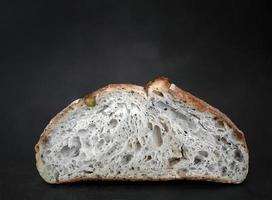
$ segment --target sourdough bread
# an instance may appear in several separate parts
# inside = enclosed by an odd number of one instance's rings
[[[71,103],[71,104],[53,118],[45,129],[35,147],[37,169],[44,180],[49,183],[60,183],[87,180],[168,180],[179,179],[200,180],[230,183],[240,183],[245,179],[248,172],[248,151],[244,135],[229,118],[218,110],[187,92],[168,82],[167,78],[162,77],[150,82],[144,87],[128,84],[111,84]]]

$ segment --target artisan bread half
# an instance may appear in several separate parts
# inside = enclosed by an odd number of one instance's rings
[[[44,180],[49,183],[59,183],[89,180],[165,180],[181,179],[200,180],[230,183],[240,183],[245,179],[248,172],[248,151],[244,135],[229,118],[218,110],[187,92],[168,82],[167,78],[161,77],[150,82],[144,87],[128,84],[111,84],[73,102],[51,120],[45,129],[35,147],[37,169]]]

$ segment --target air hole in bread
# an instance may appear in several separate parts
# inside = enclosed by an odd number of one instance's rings
[[[198,153],[201,155],[205,157],[208,157],[208,152],[206,151],[199,151]]]
[[[88,127],[91,131],[93,129],[96,128],[95,124],[91,123],[90,123]]]
[[[177,174],[180,176],[185,176],[187,174],[188,170],[189,169],[183,168],[179,169],[178,168]]]
[[[154,89],[153,93],[161,97],[163,97],[164,96],[162,92],[155,90]]]
[[[152,136],[153,136],[153,141],[155,145],[159,147],[161,146],[163,142],[161,134],[161,130],[159,126],[155,125],[154,128]]]
[[[220,155],[218,151],[216,150],[213,151],[216,157],[219,157]]]
[[[132,149],[132,143],[130,141],[128,144],[128,149]]]
[[[201,163],[202,161],[202,157],[197,155],[198,156],[195,156],[194,160],[194,164],[197,165]]]
[[[167,127],[166,123],[162,122],[161,122],[161,124],[163,127],[166,133],[167,132],[169,131],[168,125]]]
[[[181,158],[177,157],[173,157],[168,159],[169,165],[170,166],[176,165],[179,161],[180,163]]]
[[[231,143],[229,143],[225,137],[222,137],[221,140],[224,144],[231,145]]]
[[[88,149],[88,147],[91,147],[91,144],[88,137],[86,137],[83,141]]]
[[[80,134],[86,134],[87,133],[87,129],[79,129],[78,132]]]
[[[88,164],[89,168],[94,168],[94,167],[93,164],[89,164],[89,166]],[[92,162],[94,161],[90,161],[88,162]],[[94,170],[96,169],[92,169]]]
[[[235,166],[236,162],[234,161],[233,160],[230,164],[230,169],[233,170]]]
[[[224,146],[221,147],[223,151],[226,151],[228,149]]]
[[[225,166],[224,165],[221,169],[221,174],[222,176],[226,176],[227,172],[227,167]]]
[[[108,144],[111,140],[111,137],[108,135],[107,134],[104,138],[106,143]]]
[[[240,162],[244,161],[243,160],[243,155],[241,151],[242,150],[236,149],[234,153],[234,159]]]
[[[219,135],[213,135],[214,138],[216,143],[219,144],[220,144],[221,138]]]
[[[195,167],[191,167],[188,169],[192,170],[196,170],[196,168]]]
[[[151,154],[150,156],[149,154],[147,157],[147,160],[151,160],[152,158]]]
[[[59,181],[59,172],[57,170],[54,174],[54,176],[57,182]]]
[[[126,154],[128,155],[124,155],[121,161],[121,163],[125,165],[129,163],[131,160],[133,156],[132,154]]]
[[[137,138],[136,143],[136,151],[140,151],[141,147],[141,145],[139,141],[138,140]]]
[[[153,128],[153,127],[152,123],[148,122],[148,124],[147,124],[149,129],[152,130]]]
[[[116,119],[111,119],[109,123],[111,128],[115,128],[117,126],[118,122]]]
[[[100,161],[98,161],[96,162],[94,167],[97,168],[103,168],[104,166],[102,162]]]
[[[104,106],[96,112],[98,114],[104,111],[108,106],[106,105]]]
[[[102,146],[104,143],[105,142],[104,139],[100,139],[97,145],[98,148]]]
[[[72,142],[72,146],[70,148],[68,144],[62,147],[60,151],[59,152],[60,155],[66,157],[75,157],[79,155],[79,153],[81,146],[80,140],[78,136],[76,137],[74,137]]]
[[[208,170],[212,172],[214,169],[214,165],[212,164],[208,164],[207,167]]]
[[[151,164],[153,165],[157,165],[157,161],[155,160],[151,160]]]
[[[87,170],[83,170],[84,173],[89,174],[91,174],[95,171]]]

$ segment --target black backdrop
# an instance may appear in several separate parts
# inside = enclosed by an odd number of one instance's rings
[[[269,191],[272,187],[271,128],[271,75],[268,70],[271,65],[271,41],[270,22],[271,3],[263,1],[259,3],[230,1],[209,4],[205,1],[198,2],[194,1],[183,3],[171,1],[68,1],[51,3],[38,0],[0,3],[0,42],[1,128],[0,150],[1,154],[0,177],[0,199],[98,199],[176,199],[180,198],[195,199],[269,199]],[[200,182],[178,181],[149,183],[109,182],[94,182],[65,185],[48,185],[41,179],[35,167],[34,146],[44,128],[52,117],[74,99],[109,83],[133,83],[141,85],[161,75],[168,76],[172,82],[198,96],[226,113],[245,133],[250,152],[250,171],[245,182],[239,185],[229,185]]]

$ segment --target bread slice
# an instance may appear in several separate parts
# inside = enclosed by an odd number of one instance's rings
[[[128,84],[111,84],[71,103],[71,104],[53,118],[45,129],[35,147],[37,169],[44,180],[49,183],[61,183],[88,180],[165,180],[182,179],[212,181],[226,183],[240,183],[245,179],[248,172],[248,151],[244,135],[229,118],[218,110],[187,92],[168,82],[167,78],[162,77],[150,82],[144,87]]]

